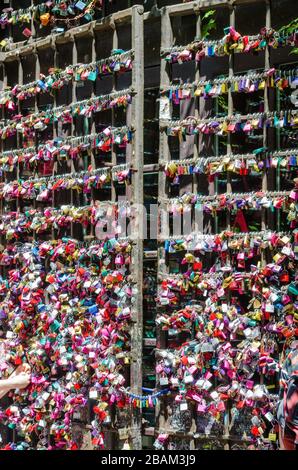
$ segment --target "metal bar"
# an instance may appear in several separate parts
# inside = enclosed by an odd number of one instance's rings
[[[269,112],[269,106],[268,85],[265,81],[264,96],[264,112],[267,113]],[[268,0],[266,0],[266,28],[271,28],[271,17],[270,4]],[[268,177],[266,165],[264,167],[262,182],[262,190],[267,192],[268,186]],[[270,51],[268,45],[265,50],[265,62],[264,67],[269,69],[270,65]],[[267,140],[268,136],[267,127],[264,123],[263,130],[263,147],[267,147]],[[266,209],[262,209],[262,231],[266,228],[267,223],[266,218]],[[265,263],[265,259],[262,259],[262,262]]]
[[[119,43],[118,38],[118,34],[116,24],[114,24],[113,28],[113,50],[114,50],[118,49],[118,45]],[[112,146],[112,164],[114,167],[117,163],[117,158],[116,147],[114,143]],[[113,74],[113,81],[112,90],[113,94],[116,91],[117,87],[117,78],[116,74]],[[111,199],[116,201],[116,189],[114,185],[113,184]],[[112,126],[115,126],[115,111],[113,108],[111,112],[112,116]]]
[[[143,327],[143,242],[144,238],[143,215],[143,177],[144,155],[144,136],[143,132],[144,110],[144,23],[143,19],[144,9],[141,5],[137,5],[132,8],[132,34],[133,48],[135,51],[135,57],[132,75],[133,88],[136,92],[133,102],[132,111],[132,121],[135,128],[133,160],[133,165],[136,170],[133,175],[133,202],[137,204],[135,233],[137,234],[137,238],[136,243],[133,249],[133,259],[134,273],[137,284],[137,290],[135,298],[132,330],[131,331],[131,348],[132,354],[131,371],[131,387],[132,393],[138,394],[142,394],[142,349]],[[142,449],[142,409],[132,408],[132,428],[131,432],[132,444],[132,449],[137,450]]]
[[[78,61],[78,54],[77,43],[74,39],[73,45],[72,56],[72,63],[77,65]],[[76,91],[77,85],[75,81],[73,81],[72,86],[72,101],[73,103],[76,99]],[[75,135],[75,129],[73,120],[72,119],[71,126],[71,136]],[[73,206],[74,202],[74,192],[75,191],[71,190],[71,203]],[[71,223],[71,237],[75,236],[74,235],[74,225],[75,224]],[[71,172],[75,172],[75,169],[73,160],[71,160]]]
[[[166,204],[162,204],[162,200],[167,198],[168,192],[167,180],[163,172],[159,172],[158,185],[158,198],[159,202],[158,217],[158,239],[162,236],[169,236],[169,218]],[[173,33],[169,9],[165,8],[162,12],[161,21],[161,49],[170,47],[173,43]],[[155,413],[157,427],[167,426],[167,401],[165,397],[157,403]],[[168,162],[170,158],[169,144],[167,134],[160,129],[159,158],[159,162],[164,161]],[[161,87],[168,86],[171,84],[171,70],[164,57],[161,57],[160,78],[160,83]],[[166,254],[163,246],[159,246],[157,254],[157,272],[162,272],[165,277],[167,276],[168,267],[166,261]],[[165,335],[157,325],[156,335],[157,341],[157,347],[162,348],[166,348]],[[160,388],[158,373],[156,379],[156,387]]]
[[[233,97],[231,89],[229,89],[228,94],[228,115],[232,115],[234,110],[233,101]],[[234,53],[229,55],[229,77],[232,77],[234,74]],[[235,28],[235,9],[232,5],[230,8],[230,26]],[[227,152],[228,154],[232,153],[232,146],[231,141],[233,136],[229,133],[227,137]],[[227,174],[227,193],[231,193],[232,191],[231,178],[231,174],[229,171]],[[228,211],[227,216],[227,226],[229,230],[231,227],[231,223],[230,214]]]
[[[161,19],[161,48],[170,47],[173,41],[173,34],[170,16],[168,9],[164,9]],[[164,132],[160,132],[159,161],[164,161],[168,162],[170,160],[170,156],[168,138]],[[162,56],[161,60],[160,79],[161,87],[170,85],[171,81],[170,70],[166,61]],[[160,232],[164,235],[168,235],[168,218],[167,213],[164,208],[160,206],[159,217]],[[167,181],[164,175],[160,171],[158,185],[159,197],[159,203],[162,197],[163,198],[167,196]],[[161,252],[159,260],[163,265],[163,269],[167,269],[164,263],[165,259]]]

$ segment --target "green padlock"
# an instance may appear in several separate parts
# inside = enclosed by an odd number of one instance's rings
[[[294,295],[298,296],[298,287],[296,286],[294,282],[292,282],[288,287],[288,292]]]
[[[86,13],[84,16],[84,19],[89,22],[90,21],[92,21],[92,17],[90,13]]]

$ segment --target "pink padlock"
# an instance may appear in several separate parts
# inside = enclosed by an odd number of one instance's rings
[[[115,258],[115,264],[123,265],[124,263],[124,256],[122,254],[118,254]]]

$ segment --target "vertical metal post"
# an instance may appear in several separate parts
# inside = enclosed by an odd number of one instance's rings
[[[118,48],[118,35],[117,28],[115,23],[113,23],[113,50],[119,49]],[[112,152],[112,166],[118,165],[117,164],[117,157],[116,146],[117,145],[113,144],[111,154]],[[111,183],[112,187],[111,201],[116,201],[116,192],[115,183],[114,185],[112,181]],[[117,74],[113,73],[113,81],[112,94],[115,90],[116,92],[117,84]],[[115,125],[115,110],[113,107],[111,111],[112,117],[112,127],[116,126]]]
[[[196,11],[195,9],[196,17],[196,38],[201,39],[202,37],[202,17],[201,12],[198,8]],[[194,158],[199,158],[201,138],[200,134],[194,136]],[[200,117],[200,105],[201,97],[195,97],[195,117],[198,118]],[[195,66],[195,80],[197,83],[200,79],[200,62],[197,62]],[[199,187],[198,183],[198,179],[199,175],[195,176],[194,174],[193,179],[193,189],[194,193],[198,193]],[[191,431],[195,434],[196,428],[196,421],[194,413],[192,413]],[[190,446],[191,450],[195,449],[195,439],[191,437]],[[195,230],[194,223],[192,220],[192,226]]]
[[[201,40],[201,33],[202,25],[201,14],[200,10],[198,10],[194,13],[196,13],[196,37]],[[199,154],[199,146],[200,140],[199,133],[195,138],[194,153],[194,157],[197,158]],[[200,97],[195,97],[195,117],[199,119],[200,111]],[[199,81],[200,77],[200,62],[197,62],[195,66],[195,81]]]
[[[159,233],[164,237],[169,236],[168,215],[165,207],[161,201],[167,197],[167,180],[163,171],[159,171],[158,189],[159,193]],[[170,15],[167,7],[163,9],[161,19],[161,50],[171,47],[173,40],[173,34]],[[160,129],[159,158],[159,163],[164,162],[168,162],[170,159],[168,137],[164,129]],[[170,85],[171,81],[169,66],[168,62],[163,58],[161,58],[161,63],[160,84],[162,89]],[[159,269],[165,268],[163,252],[159,256],[158,263]],[[159,253],[161,249],[159,248]]]
[[[264,112],[265,114],[269,112],[269,96],[268,83],[266,80],[264,91]],[[271,18],[270,1],[266,0],[266,28],[271,28]],[[266,165],[264,167],[262,181],[262,190],[267,192],[268,188],[268,177]],[[265,62],[264,67],[267,71],[270,67],[270,50],[268,44],[265,50]],[[263,147],[267,147],[267,143],[268,133],[266,125],[266,122],[264,122],[263,129]],[[266,230],[267,223],[266,220],[266,209],[262,209],[262,230]],[[264,253],[262,261],[264,262]]]
[[[93,37],[92,35],[92,54],[91,61],[92,63],[96,62],[97,55],[96,40],[96,35],[94,27],[92,30]],[[96,153],[96,149],[91,148],[90,153],[90,157],[91,161],[90,162],[92,169],[95,170],[96,168],[96,159],[95,157]],[[93,117],[91,125],[91,133],[95,135],[96,129],[94,114]],[[95,228],[93,224],[91,224],[90,231],[90,239],[94,238],[95,232]],[[95,198],[94,194],[95,192],[93,187],[92,186],[91,193],[91,204],[93,204]],[[97,83],[95,80],[93,87],[92,97],[96,95],[96,89]],[[103,2],[103,7],[101,8],[104,8],[104,4]]]
[[[196,16],[196,37],[201,40],[202,32],[202,19],[200,10],[195,10]],[[194,155],[195,158],[198,158],[200,149],[201,138],[200,134],[199,134],[194,137],[195,138]],[[198,118],[200,117],[200,104],[201,98],[199,97],[195,97],[195,117]],[[197,62],[196,65],[195,80],[196,82],[200,80],[200,62]],[[199,188],[198,181],[198,176],[194,176],[193,189],[194,193],[198,193]]]
[[[160,167],[158,185],[159,206],[158,229],[158,249],[157,272],[159,280],[160,273],[166,274],[168,270],[166,259],[166,254],[163,240],[169,236],[169,226],[168,207],[165,201],[168,197],[167,180],[165,175]],[[163,9],[161,19],[161,50],[166,49],[171,47],[173,43],[173,33],[170,13],[168,8]],[[159,429],[166,427],[167,415],[166,411],[167,407],[167,400],[165,398],[157,401],[156,408],[156,427]],[[159,158],[160,166],[162,162],[168,162],[170,159],[170,155],[168,137],[164,129],[160,129],[160,135]],[[161,89],[168,87],[171,83],[171,74],[170,65],[162,56],[161,61],[161,66],[160,83]],[[157,335],[157,348],[166,348],[165,336],[162,332],[160,327],[157,326],[156,337]],[[157,373],[156,382],[156,387],[159,388],[159,378]]]
[[[74,64],[74,65],[78,63],[78,55],[77,44],[75,38],[73,40],[72,60],[72,64]],[[72,89],[72,103],[76,101],[76,82],[77,81],[73,80]],[[73,137],[75,134],[75,129],[74,124],[72,119],[71,128],[71,136]],[[74,192],[75,191],[71,190],[71,205],[75,204],[74,203]],[[74,225],[72,221],[71,223],[71,237],[75,236],[74,235]],[[71,161],[71,172],[74,172],[75,170],[73,159]]]
[[[268,81],[266,81],[264,91],[264,112],[265,114],[269,112],[269,98]],[[266,0],[266,28],[271,28],[271,15],[270,0]],[[262,190],[267,192],[268,188],[268,177],[266,165],[264,165],[263,175],[262,182]],[[265,62],[264,67],[267,71],[270,67],[270,49],[267,44],[265,51]],[[264,122],[263,131],[263,147],[267,147],[268,139],[268,133],[267,128]],[[262,230],[266,230],[268,224],[266,218],[266,209],[262,209]],[[261,260],[263,266],[266,265],[266,254],[264,250],[262,250]],[[264,376],[262,372],[260,372],[260,384],[264,384]]]
[[[230,407],[228,401],[224,416],[224,424],[225,436],[229,435],[230,419]],[[228,94],[228,115],[231,116],[234,110],[233,97],[231,87],[229,87]],[[234,74],[234,51],[229,56],[229,77],[232,77]],[[235,28],[235,6],[230,4],[230,27]],[[227,193],[232,193],[231,173],[227,171]],[[230,133],[228,133],[227,142],[227,154],[232,154],[232,146],[231,141],[232,137]],[[231,215],[229,211],[227,213],[227,229],[230,230],[231,228]],[[227,300],[229,304],[231,300],[230,290],[228,291]],[[227,442],[224,446],[224,450],[229,450],[229,443]]]
[[[141,5],[132,6],[132,40],[135,57],[132,75],[133,87],[135,91],[135,95],[133,99],[132,114],[132,123],[135,131],[134,136],[133,165],[134,170],[133,183],[133,202],[137,204],[136,221],[136,238],[133,249],[133,258],[134,276],[136,284],[136,291],[133,315],[133,323],[131,331],[131,354],[132,358],[131,367],[131,391],[136,394],[141,394],[142,390],[142,352],[143,320],[143,244],[144,235],[143,218],[143,184],[144,150],[144,135],[143,130],[144,110],[144,9]],[[132,410],[132,427],[131,432],[132,444],[133,450],[138,450],[142,449],[142,438],[141,433],[142,427],[142,410],[136,408]]]
[[[58,68],[59,54],[58,49],[57,51],[57,46],[54,41],[53,43],[54,53],[54,68]],[[53,122],[53,138],[57,137],[58,134],[59,136],[59,132],[57,132],[57,127],[59,126],[58,122],[56,125],[54,121]],[[54,90],[53,94],[54,98],[54,107],[57,106],[57,90]],[[52,194],[52,205],[54,208],[56,207],[55,202],[55,192],[53,189]],[[53,175],[57,172],[58,168],[57,166],[57,162],[55,162],[53,166]],[[52,238],[55,239],[55,230],[52,226]],[[36,75],[36,78],[38,78],[38,75]]]
[[[234,108],[233,107],[233,98],[231,88],[229,88],[228,95],[228,114],[230,117],[233,113]],[[229,56],[229,77],[232,77],[234,73],[234,51]],[[230,7],[230,26],[235,28],[235,8],[232,4]],[[227,153],[230,154],[232,153],[232,145],[231,143],[232,137],[230,133],[228,133],[227,140]],[[227,193],[231,193],[232,191],[231,176],[230,172],[227,172]],[[227,229],[231,230],[231,221],[230,214],[231,213],[227,212]]]
[[[58,67],[59,57],[59,53],[57,47],[55,43],[53,43],[54,57],[54,68],[57,69]],[[57,107],[58,102],[57,97],[57,90],[54,90],[53,97],[54,104],[53,102],[54,109],[56,107]],[[57,137],[57,129],[55,123],[53,123],[53,136],[56,137]],[[37,76],[38,78],[38,75]]]
[[[22,61],[20,55],[18,58],[18,84],[23,86],[24,82],[24,77]],[[17,148],[21,148],[22,146],[22,138],[18,132],[16,137],[17,141]],[[21,178],[20,177],[20,164],[18,160],[17,169],[17,179]],[[20,209],[20,198],[17,198],[17,210],[19,213]],[[20,101],[18,101],[18,113],[21,114],[21,108]],[[35,136],[35,140],[36,142],[36,138]]]
[[[32,34],[31,41],[38,37],[37,36],[36,23],[35,23],[33,18],[34,16],[34,9],[33,11],[34,5],[34,0],[31,0],[31,28]],[[38,77],[37,73],[36,72],[36,77]]]

